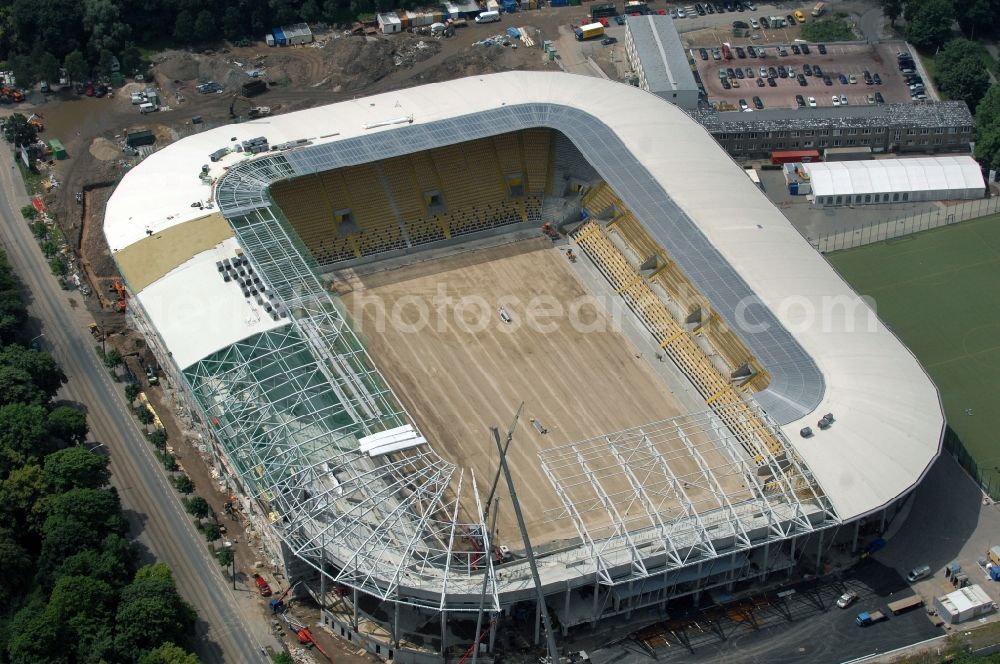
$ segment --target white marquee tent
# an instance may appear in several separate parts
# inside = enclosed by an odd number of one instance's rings
[[[942,156],[904,159],[884,159],[864,161],[805,163],[801,166],[809,176],[814,196],[814,204],[825,206],[981,198],[985,191],[985,183],[978,163],[971,156]]]

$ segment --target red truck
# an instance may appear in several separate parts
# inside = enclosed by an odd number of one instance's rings
[[[730,47],[728,43],[723,43],[721,49],[722,47],[722,52],[724,59],[729,60],[733,59],[733,55]]]
[[[258,574],[254,574],[253,577],[257,588],[259,592],[262,597],[268,597],[272,595],[272,591],[269,585],[263,577]]]

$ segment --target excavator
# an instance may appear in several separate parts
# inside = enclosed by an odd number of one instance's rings
[[[231,118],[246,117],[249,119],[254,119],[269,116],[271,112],[270,107],[262,106],[254,106],[251,100],[237,93],[232,96],[229,112]]]
[[[122,283],[117,279],[115,279],[112,284],[109,290],[116,292],[118,296],[118,299],[115,304],[116,310],[121,313],[125,312],[127,308],[127,304],[128,292]]]
[[[45,126],[41,119],[40,115],[33,113],[27,119],[30,125],[34,127],[38,133],[44,132]]]

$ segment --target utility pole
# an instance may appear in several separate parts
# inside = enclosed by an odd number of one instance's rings
[[[559,664],[559,654],[551,623],[545,603],[537,565],[513,482],[506,459],[505,450],[500,441],[499,430],[495,427],[491,427],[491,431],[500,456],[500,464],[506,480],[510,497],[521,534],[534,584],[536,593],[536,599],[546,635],[548,654],[548,664]],[[508,437],[508,444],[512,432]]]
[[[490,511],[498,484],[501,471],[501,467],[498,465],[490,490],[485,503],[484,522]],[[511,442],[513,434],[524,406],[523,400],[517,410],[514,418],[507,432],[505,443],[500,457],[504,457]]]

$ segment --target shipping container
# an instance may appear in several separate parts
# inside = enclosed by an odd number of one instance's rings
[[[618,15],[617,7],[615,3],[603,3],[592,6],[590,14],[591,20],[596,23],[601,18],[610,18]]]
[[[796,151],[775,151],[771,153],[771,162],[774,164],[780,164],[802,162],[820,162],[820,153],[816,150],[798,150]]]
[[[241,94],[246,97],[251,97],[267,91],[267,85],[263,80],[255,79],[244,83],[241,87]]]
[[[66,150],[60,140],[52,138],[47,142],[55,159],[64,160],[68,157]]]

